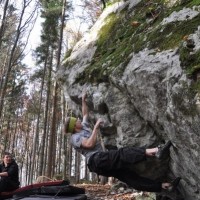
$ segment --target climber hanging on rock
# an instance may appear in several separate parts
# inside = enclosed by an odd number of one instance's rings
[[[90,132],[88,121],[88,108],[86,102],[86,92],[82,96],[82,107],[83,121],[77,118],[73,117],[67,117],[66,121],[64,125],[64,133],[71,133],[71,143],[74,149],[86,157],[87,163],[89,170],[103,176],[110,177],[114,177],[125,183],[129,186],[135,189],[140,191],[159,192],[170,192],[174,191],[179,183],[180,179],[179,177],[174,179],[172,182],[159,182],[139,175],[127,167],[131,164],[134,164],[139,162],[144,161],[149,157],[154,157],[157,159],[161,159],[169,154],[169,150],[172,145],[171,141],[166,142],[163,146],[159,146],[154,148],[134,147],[124,147],[117,150],[103,151],[101,144],[97,140],[98,129],[103,122],[102,119],[98,119],[94,127],[92,132]]]

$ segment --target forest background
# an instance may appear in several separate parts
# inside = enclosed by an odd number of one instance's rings
[[[94,0],[84,0],[80,1],[70,0],[22,0],[18,1],[12,0],[0,0],[0,101],[0,157],[4,151],[8,151],[13,154],[15,159],[19,166],[21,187],[35,182],[38,177],[44,176],[53,179],[68,179],[76,183],[81,182],[81,179],[93,181],[95,175],[88,173],[84,158],[74,152],[68,142],[69,138],[62,133],[62,125],[66,115],[71,110],[66,104],[60,85],[55,78],[55,73],[59,68],[62,61],[75,44],[94,23],[102,12],[102,6],[100,1]],[[38,45],[35,48],[33,43]],[[76,26],[72,25],[73,21]]]

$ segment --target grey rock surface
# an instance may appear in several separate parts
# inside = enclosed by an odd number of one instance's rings
[[[115,70],[109,75],[109,82],[93,83],[88,82],[83,85],[76,81],[76,77],[84,71],[87,66],[89,66],[96,50],[95,42],[98,38],[98,32],[103,25],[106,16],[113,12],[117,15],[124,7],[128,5],[130,10],[141,1],[128,1],[115,3],[103,12],[101,17],[90,31],[75,47],[72,52],[70,57],[63,61],[63,65],[56,75],[60,81],[64,89],[67,102],[75,115],[81,116],[81,97],[82,91],[87,91],[88,97],[87,102],[89,107],[91,120],[94,124],[98,118],[102,118],[105,122],[102,131],[103,139],[106,147],[139,146],[151,147],[170,140],[174,143],[170,151],[170,158],[163,161],[152,159],[148,160],[149,165],[143,164],[136,166],[137,170],[149,177],[163,179],[167,177],[183,177],[178,188],[185,200],[200,200],[199,189],[200,191],[200,178],[199,174],[200,168],[200,147],[199,143],[200,135],[200,115],[198,107],[198,93],[192,93],[190,89],[192,84],[192,80],[188,78],[184,69],[181,65],[180,60],[179,47],[163,51],[145,48],[137,53],[132,52],[129,56],[130,60],[127,64],[122,74],[118,74]],[[173,13],[162,21],[163,24],[172,22],[178,20],[184,20],[185,16],[190,15],[189,19],[199,14],[199,6],[195,9],[189,9],[183,8],[181,11]],[[188,37],[193,39],[195,43],[194,51],[200,50],[200,28]],[[71,65],[67,69],[65,65]],[[122,67],[120,64],[116,69]]]

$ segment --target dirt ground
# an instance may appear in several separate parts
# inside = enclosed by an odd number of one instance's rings
[[[119,190],[113,191],[113,190],[111,186],[107,184],[106,185],[94,184],[77,184],[76,187],[84,188],[87,196],[88,198],[88,200],[143,200],[147,199],[151,200],[155,200],[155,198],[154,194],[145,192],[137,192],[131,189],[123,189],[123,187],[119,188],[117,189]]]

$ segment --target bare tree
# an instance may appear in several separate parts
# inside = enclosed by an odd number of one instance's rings
[[[18,25],[16,26],[16,30],[14,40],[13,38],[13,43],[11,46],[10,53],[9,51],[8,61],[7,61],[5,70],[4,79],[3,78],[0,94],[1,101],[0,102],[0,119],[2,115],[2,111],[4,103],[4,99],[6,94],[7,86],[10,74],[13,67],[17,63],[17,59],[22,55],[22,51],[17,51],[19,50],[18,46],[20,39],[21,36],[28,26],[31,21],[35,11],[36,11],[37,7],[35,7],[33,11],[30,15],[26,20],[25,22],[23,21],[25,13],[25,11],[31,2],[33,0],[23,0],[22,3],[22,9],[19,18]]]

